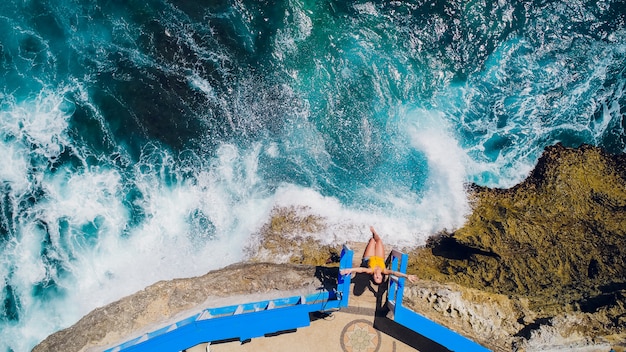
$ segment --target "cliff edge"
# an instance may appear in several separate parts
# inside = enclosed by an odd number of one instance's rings
[[[402,249],[409,253],[409,271],[421,279],[415,284],[407,284],[406,303],[410,308],[473,339],[495,351],[583,350],[590,351],[626,351],[626,260],[624,242],[626,235],[626,155],[610,155],[595,147],[584,145],[576,149],[555,145],[546,149],[534,170],[525,181],[509,189],[492,189],[471,185],[469,189],[473,210],[464,226],[454,231],[433,235],[424,247]],[[72,327],[53,334],[35,348],[35,352],[52,350],[79,351],[120,341],[158,321],[170,319],[201,305],[229,295],[277,292],[322,285],[321,265],[336,258],[341,244],[331,245],[319,242],[320,234],[326,231],[324,218],[313,214],[306,208],[276,208],[258,235],[260,248],[248,251],[250,260],[257,263],[238,264],[195,278],[159,282],[138,293],[91,312]],[[261,263],[269,258],[284,264]]]
[[[626,155],[610,155],[595,147],[584,145],[575,149],[556,145],[546,149],[534,170],[524,182],[510,189],[491,189],[475,186],[471,187],[473,211],[462,228],[450,233],[442,233],[430,238],[426,247],[415,249],[410,256],[410,270],[428,280],[451,283],[512,299],[519,308],[514,315],[519,325],[510,328],[508,342],[514,346],[526,346],[529,339],[544,340],[544,348],[551,348],[563,341],[577,341],[592,344],[604,339],[625,342],[626,313]]]
[[[311,292],[323,285],[325,278],[324,271],[311,266],[301,265],[262,263],[242,263],[229,266],[223,269],[212,271],[202,276],[158,282],[134,294],[92,311],[71,327],[52,334],[34,348],[32,352],[57,351],[99,351],[156,329],[189,316],[205,308],[242,303],[252,301],[283,297],[286,292]]]

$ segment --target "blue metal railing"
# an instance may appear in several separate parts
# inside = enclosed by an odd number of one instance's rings
[[[155,351],[180,351],[197,345],[201,343],[237,339],[241,341],[283,331],[291,330],[310,325],[309,313],[330,311],[349,306],[350,278],[339,274],[336,290],[322,291],[304,296],[295,296],[222,307],[205,309],[201,312],[182,320],[130,340],[104,351],[108,352]],[[341,255],[339,270],[352,266],[353,251],[344,245]]]
[[[452,351],[477,352],[488,352],[490,350],[467,338],[412,311],[402,305],[404,293],[404,287],[405,278],[393,276],[389,277],[389,284],[387,296],[387,304],[390,310],[393,314],[393,320],[399,324],[404,326],[433,341]],[[408,255],[395,250],[391,252],[391,260],[390,262],[391,270],[406,273],[408,261]]]

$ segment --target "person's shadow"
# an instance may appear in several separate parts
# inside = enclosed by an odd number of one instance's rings
[[[377,290],[374,286],[371,279],[371,275],[366,273],[356,273],[352,280],[351,280],[354,285],[353,290],[353,294],[356,296],[361,296],[365,291],[367,289],[376,296],[377,294]]]

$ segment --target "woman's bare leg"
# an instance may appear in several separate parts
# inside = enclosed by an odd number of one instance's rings
[[[385,259],[385,253],[383,241],[379,239],[380,240],[375,241],[375,255],[384,259]]]
[[[384,245],[382,240],[375,230],[373,226],[369,226],[372,233],[372,238],[370,241],[374,240],[375,242],[374,255],[379,256],[377,257],[385,258],[384,255],[385,251],[384,249]]]
[[[373,226],[370,226],[370,230],[372,234],[373,239],[377,241],[381,241],[381,239],[375,230]]]
[[[371,238],[368,243],[365,249],[363,256],[363,258],[366,258],[377,255],[376,254],[376,243],[377,243],[374,238]]]

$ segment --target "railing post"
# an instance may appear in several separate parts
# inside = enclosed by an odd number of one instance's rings
[[[395,315],[397,311],[395,307],[401,307],[402,303],[404,287],[404,282],[405,278],[401,277],[390,277],[387,297],[387,301],[390,309]],[[390,269],[393,271],[397,271],[406,274],[408,263],[408,255],[400,252],[396,250],[392,250],[391,254]]]
[[[351,280],[351,275],[342,275],[341,270],[353,267],[352,266],[353,252],[347,245],[344,245],[341,253],[337,288],[339,293],[341,294],[340,307],[347,307],[349,303],[350,288]]]
[[[403,307],[402,303],[405,285],[404,287],[405,278],[399,277],[390,277],[387,300],[387,304],[390,310],[393,314],[393,320],[399,324],[404,326],[452,351],[491,352],[482,346],[447,328],[434,322],[407,308]],[[393,249],[391,254],[390,269],[405,274],[408,267],[408,255]]]

